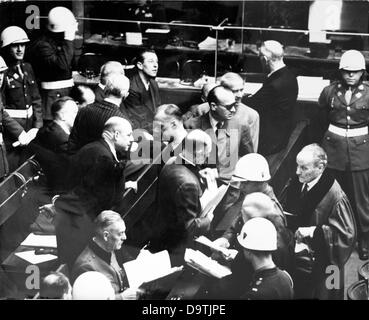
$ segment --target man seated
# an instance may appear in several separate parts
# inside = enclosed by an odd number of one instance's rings
[[[154,115],[158,106],[161,105],[161,99],[158,85],[155,80],[158,70],[158,58],[155,52],[151,50],[145,49],[140,52],[136,58],[136,72],[130,79],[130,83],[129,94],[127,98],[121,106],[122,112],[126,113],[132,124],[134,129],[138,128],[147,130],[151,135],[153,131],[153,121]]]
[[[208,101],[210,108],[209,112],[199,117],[187,120],[184,125],[186,129],[200,129],[207,132],[211,138],[215,147],[209,160],[209,164],[216,165],[218,170],[220,179],[228,183],[231,177],[238,159],[244,155],[253,152],[253,146],[250,134],[250,129],[248,124],[238,111],[241,109],[236,109],[236,101],[232,91],[221,86],[216,86],[209,92]]]
[[[348,199],[338,183],[326,168],[328,161],[326,152],[317,144],[312,144],[304,147],[296,157],[297,166],[296,175],[291,181],[286,191],[285,210],[294,215],[289,222],[289,227],[295,234],[296,242],[305,244],[306,249],[314,252],[315,259],[311,266],[311,273],[302,272],[302,269],[297,268],[294,275],[296,286],[296,298],[333,299],[344,299],[344,266],[355,247],[356,235],[355,221],[352,209]],[[340,274],[339,288],[327,288],[326,284],[327,278],[326,267],[331,265],[337,266]]]
[[[40,288],[40,299],[52,299],[71,300],[72,296],[72,288],[70,284],[69,280],[63,273],[59,272],[52,272],[45,276],[42,280]]]
[[[126,229],[124,221],[118,213],[110,210],[106,210],[101,212],[96,218],[94,222],[94,232],[92,238],[87,246],[79,256],[75,262],[72,270],[72,274],[71,278],[73,282],[82,274],[88,271],[96,271],[101,273],[108,278],[114,290],[116,299],[130,300],[137,299],[138,289],[130,289],[126,275],[122,264],[133,259],[123,250],[122,246],[123,242],[127,239],[126,234]]]
[[[293,299],[294,294],[293,287],[293,282],[291,276],[285,271],[278,268],[273,261],[272,254],[277,248],[277,232],[273,224],[268,220],[264,218],[252,218],[245,223],[237,239],[243,250],[238,253],[244,255],[245,259],[251,263],[253,270],[252,281],[240,298],[250,300],[282,300]]]

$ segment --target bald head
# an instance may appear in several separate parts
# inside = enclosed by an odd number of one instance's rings
[[[263,43],[260,49],[261,53],[265,56],[272,61],[279,61],[283,59],[284,52],[283,47],[278,41],[272,40],[268,40]]]
[[[111,117],[105,123],[102,135],[103,138],[113,143],[116,149],[123,149],[124,151],[128,151],[133,141],[132,127],[128,120],[120,117]]]
[[[188,133],[184,140],[184,148],[182,153],[185,158],[196,164],[203,164],[209,155],[211,151],[212,143],[210,136],[205,132],[199,129],[195,129]]]
[[[233,72],[229,72],[227,73],[226,73],[221,77],[220,84],[224,87],[232,90],[232,84],[236,83],[234,82],[239,82],[243,83],[244,81],[242,77],[238,74]]]
[[[100,72],[100,80],[101,84],[106,85],[107,78],[112,74],[116,73],[119,74],[125,75],[124,67],[123,66],[120,62],[116,61],[108,61],[101,67]]]
[[[255,192],[247,195],[244,200],[242,207],[242,215],[244,222],[245,222],[252,218],[259,217],[265,218],[269,218],[275,215],[276,213],[275,209],[275,205],[273,201],[270,197],[263,193],[259,192]]]

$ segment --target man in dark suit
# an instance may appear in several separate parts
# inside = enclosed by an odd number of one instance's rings
[[[51,107],[51,112],[54,120],[47,125],[41,128],[38,132],[35,139],[30,143],[29,148],[36,156],[36,157],[44,171],[47,179],[47,183],[52,193],[57,193],[61,192],[67,188],[66,171],[67,173],[69,165],[68,148],[68,141],[70,132],[73,126],[74,121],[78,111],[78,105],[69,97],[63,97],[56,100]]]
[[[153,121],[156,108],[161,104],[161,100],[158,85],[155,80],[158,70],[158,58],[155,52],[150,50],[145,50],[140,52],[136,59],[136,72],[130,79],[130,85],[129,94],[127,98],[121,106],[122,112],[124,109],[128,117],[132,122],[134,129],[140,128],[146,130],[152,134],[153,128]]]
[[[158,218],[155,225],[158,238],[158,250],[166,249],[182,262],[185,248],[190,242],[194,235],[199,235],[204,233],[209,229],[212,218],[212,213],[201,218],[201,208],[200,197],[202,196],[205,186],[199,172],[201,167],[206,161],[210,153],[212,145],[210,136],[201,130],[193,130],[185,138],[183,151],[165,165],[159,177],[158,200]]]
[[[71,267],[75,259],[83,249],[88,241],[91,230],[92,222],[101,211],[109,209],[118,204],[122,198],[125,186],[124,171],[125,163],[118,160],[117,153],[120,149],[123,152],[128,151],[133,140],[131,124],[126,120],[120,117],[112,117],[106,123],[102,135],[100,139],[86,145],[76,154],[72,164],[70,184],[72,190],[66,194],[60,196],[55,202],[56,217],[55,218],[55,224],[58,247],[58,255],[61,262],[66,262]]]
[[[219,173],[219,178],[227,183],[230,180],[235,166],[239,158],[246,154],[253,152],[253,146],[247,121],[245,114],[246,110],[242,104],[236,105],[235,97],[232,91],[221,86],[217,86],[210,91],[208,97],[208,101],[210,108],[209,112],[199,117],[190,119],[185,122],[185,128],[190,129],[200,129],[206,131],[212,139],[213,144],[217,147],[213,148],[211,156],[208,163],[217,166]]]
[[[114,61],[108,61],[101,67],[100,72],[100,81],[95,89],[94,94],[95,92],[95,101],[101,103],[102,103],[106,96],[105,92],[104,92],[108,77],[112,74],[116,73],[119,74],[125,75],[124,69],[122,64],[120,62]]]
[[[261,60],[268,73],[268,76],[260,90],[250,97],[241,99],[243,103],[253,108],[259,113],[260,119],[260,132],[258,152],[264,156],[278,152],[287,146],[294,125],[293,121],[298,92],[298,85],[296,77],[286,66],[283,61],[283,57],[284,53],[282,45],[278,41],[271,40],[264,42],[260,49]]]
[[[105,94],[106,96],[102,102],[96,102],[81,109],[79,111],[76,118],[69,138],[69,152],[72,154],[76,152],[86,144],[99,139],[103,130],[105,122],[111,117],[116,116],[124,118],[123,114],[119,109],[120,102],[127,97],[129,88],[129,79],[123,75],[118,73],[119,74],[112,74],[107,81],[105,88]]]
[[[109,210],[104,210],[96,218],[94,222],[94,234],[88,245],[79,256],[74,264],[71,274],[71,279],[72,283],[83,273],[90,271],[96,271],[101,273],[109,279],[114,289],[116,300],[131,300],[137,298],[138,289],[132,288],[130,290],[126,275],[122,264],[133,259],[126,250],[123,250],[122,246],[123,242],[127,239],[126,234],[126,227],[124,222],[119,213]]]

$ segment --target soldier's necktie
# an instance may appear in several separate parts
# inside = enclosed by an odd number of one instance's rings
[[[22,80],[24,77],[24,73],[23,72],[20,64],[17,64],[17,70]]]
[[[345,95],[345,99],[347,104],[349,104],[351,100],[352,95],[352,91],[350,87],[346,92]]]

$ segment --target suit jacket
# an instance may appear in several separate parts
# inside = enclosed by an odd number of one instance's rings
[[[259,113],[260,119],[260,128],[259,147],[258,152],[264,155],[274,154],[278,152],[287,146],[290,136],[294,126],[294,115],[298,92],[298,85],[296,77],[287,67],[283,67],[270,75],[265,81],[261,89],[252,96],[248,98],[243,98],[241,102],[253,108]]]
[[[124,190],[124,171],[125,163],[116,161],[107,143],[101,139],[84,146],[75,156],[73,160],[70,179],[71,187],[84,203],[85,202],[93,208],[90,214],[93,218],[103,210],[111,209],[114,205],[118,204],[122,197]]]
[[[161,100],[158,85],[154,79],[150,79],[149,84],[149,90],[146,89],[138,73],[135,73],[130,79],[130,86],[129,93],[128,97],[124,101],[124,105],[121,106],[122,112],[126,112],[126,113],[133,125],[133,129],[137,129],[139,128],[148,130],[152,135],[153,127],[153,121],[156,110],[159,105],[161,105]]]
[[[209,134],[213,142],[213,146],[208,163],[211,164],[216,164],[219,172],[219,177],[225,181],[229,181],[233,173],[236,164],[239,158],[246,154],[254,152],[254,150],[250,134],[250,130],[248,124],[243,116],[245,111],[245,106],[241,105],[238,105],[236,113],[230,120],[224,122],[223,128],[218,135],[218,141],[210,122],[209,113],[208,113],[196,118],[191,118],[184,123],[185,129],[201,129]],[[216,152],[218,153],[218,157],[216,156]]]
[[[326,299],[337,298],[337,295],[343,299],[343,282],[339,290],[328,290],[325,285],[326,277],[326,267],[329,265],[337,265],[343,278],[344,266],[355,247],[356,235],[356,227],[352,209],[347,197],[336,180],[325,170],[317,184],[313,186],[302,199],[300,196],[302,185],[295,176],[289,184],[286,191],[286,202],[284,206],[287,211],[295,215],[295,219],[290,223],[290,227],[295,230],[299,227],[317,226],[312,238],[305,241],[314,249],[315,259],[315,263],[313,269],[313,298]]]
[[[116,298],[120,298],[120,293],[129,287],[128,281],[123,267],[123,263],[133,259],[121,249],[121,250],[115,252],[116,258],[119,265],[122,269],[120,272],[116,270],[110,265],[111,259],[111,253],[105,251],[97,245],[94,241],[90,241],[88,245],[82,252],[78,257],[75,262],[71,274],[71,278],[72,284],[77,279],[79,275],[89,271],[96,271],[101,273],[107,277],[110,281],[113,287],[116,294]]]
[[[250,130],[250,134],[254,148],[254,152],[257,152],[258,148],[259,141],[260,121],[258,112],[251,108],[243,104],[242,103],[243,107],[239,108],[240,115],[238,116],[242,119],[248,124]],[[184,120],[191,118],[191,113],[195,117],[200,116],[209,112],[210,108],[209,104],[206,102],[201,104],[192,106],[188,114]]]
[[[174,163],[165,165],[161,172],[159,177],[158,200],[158,225],[155,227],[161,238],[162,245],[167,249],[174,250],[186,244],[196,235],[200,234],[208,229],[210,225],[210,221],[207,217],[203,218],[200,217],[201,211],[201,207],[200,198],[204,187],[201,183],[197,168],[189,164],[178,164]]]
[[[125,118],[118,106],[104,100],[103,102],[96,102],[85,107],[79,110],[74,123],[69,139],[69,152],[73,154],[85,145],[100,138],[103,131],[104,125],[107,120],[111,117],[116,116]]]
[[[29,63],[21,62],[21,67],[23,71],[23,78],[19,73],[16,64],[9,65],[9,67],[6,71],[3,89],[3,100],[7,109],[12,109],[23,110],[32,108],[33,114],[30,118],[15,118],[27,131],[32,128],[41,128],[43,124],[42,116],[41,99],[37,84],[32,67]]]
[[[68,144],[69,134],[64,131],[60,126],[60,125],[53,121],[48,125],[40,129],[37,134],[35,141],[44,147],[53,151],[57,153],[66,153],[68,150]]]

